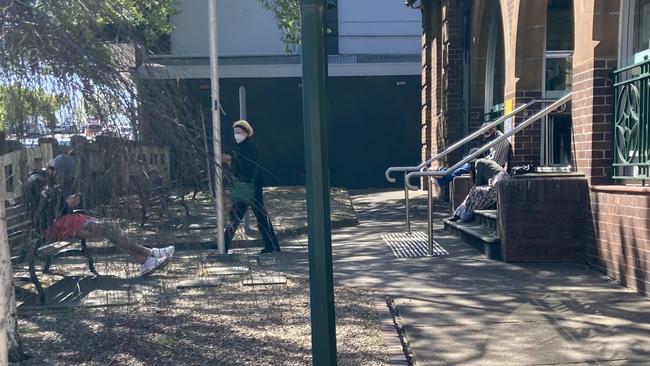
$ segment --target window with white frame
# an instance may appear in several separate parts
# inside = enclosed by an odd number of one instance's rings
[[[650,57],[650,0],[623,0],[621,4],[619,35],[619,67],[621,67],[638,63]]]
[[[574,34],[573,1],[563,0],[548,0],[545,51],[543,71],[543,97],[551,99],[561,98],[572,90],[572,59],[574,47]],[[570,169],[571,161],[571,117],[570,108],[566,108],[562,111],[556,112],[543,119],[542,124],[542,146],[540,160],[542,166],[562,167]]]

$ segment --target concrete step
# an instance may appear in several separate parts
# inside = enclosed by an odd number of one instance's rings
[[[489,259],[498,260],[502,260],[501,251],[501,243],[496,233],[496,229],[489,228],[478,222],[473,222],[463,223],[458,221],[454,222],[444,219],[443,221],[445,230],[457,236],[475,248]]]
[[[497,229],[497,210],[475,210],[474,213],[475,219],[473,220],[494,231],[498,230]]]

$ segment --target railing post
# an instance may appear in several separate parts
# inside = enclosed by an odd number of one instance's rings
[[[404,180],[405,200],[406,224],[406,231],[409,235],[411,233],[410,216],[410,206],[409,189],[407,185],[406,177],[407,173],[405,171],[404,176]]]
[[[428,219],[427,231],[428,249],[428,255],[433,257],[433,247],[432,228],[433,224],[432,211],[432,201],[433,201],[432,197],[431,176],[427,176],[427,185],[428,213],[427,211]]]

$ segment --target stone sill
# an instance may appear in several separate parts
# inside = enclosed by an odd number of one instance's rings
[[[650,195],[650,187],[635,186],[615,185],[596,185],[590,187],[592,192],[614,193],[625,194],[629,194]]]
[[[520,175],[511,176],[511,178],[516,179],[520,179],[543,178],[580,178],[585,177],[584,173],[574,172],[553,172],[549,173],[528,173]]]

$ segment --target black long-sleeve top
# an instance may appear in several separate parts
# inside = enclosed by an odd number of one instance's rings
[[[240,181],[260,185],[261,183],[259,179],[259,169],[258,158],[259,154],[257,146],[248,138],[233,148],[232,172],[235,178]]]
[[[53,180],[48,177],[44,171],[38,170],[31,173],[27,180],[25,196],[34,228],[41,232],[48,228],[58,217],[71,213],[65,200],[70,193],[71,184],[65,184],[61,185],[55,184]]]

